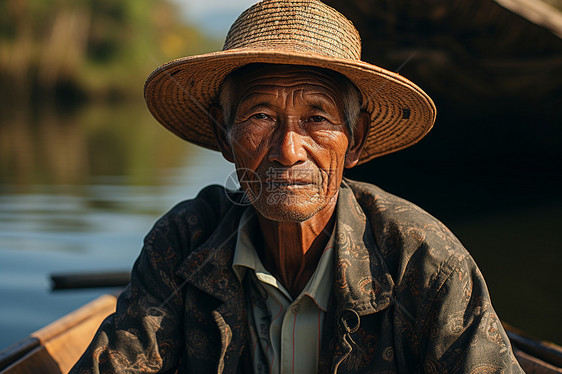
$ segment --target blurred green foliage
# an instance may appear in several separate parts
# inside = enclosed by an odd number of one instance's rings
[[[44,186],[69,185],[89,185],[97,183],[100,177],[115,176],[133,185],[153,185],[166,182],[161,178],[168,170],[178,167],[193,147],[179,138],[174,136],[156,123],[142,102],[127,101],[112,105],[101,103],[93,103],[76,107],[63,113],[53,106],[42,107],[38,114],[28,110],[12,110],[2,114],[0,122],[0,187],[7,186],[21,192],[28,192],[38,185]]]
[[[143,82],[151,70],[170,59],[220,48],[218,41],[210,39],[191,26],[181,22],[173,5],[165,0],[0,0],[0,83],[2,87],[0,99],[5,103],[35,103],[50,102],[57,99],[74,100],[141,96]]]

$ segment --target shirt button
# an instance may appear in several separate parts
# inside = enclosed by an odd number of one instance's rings
[[[294,306],[293,305],[292,309],[295,314],[299,313],[300,309],[300,305],[298,304]]]

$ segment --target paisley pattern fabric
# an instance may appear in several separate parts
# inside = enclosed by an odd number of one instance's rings
[[[523,373],[514,357],[509,341],[493,308],[482,276],[472,258],[451,232],[438,221],[414,205],[369,184],[343,180],[338,199],[335,252],[335,280],[324,324],[319,366],[319,373]],[[195,199],[181,203],[160,219],[146,238],[144,247],[134,266],[130,283],[119,298],[116,312],[103,322],[89,347],[70,373],[251,373],[250,341],[242,287],[231,267],[239,221],[245,207],[233,204],[222,187],[210,186],[201,191]]]

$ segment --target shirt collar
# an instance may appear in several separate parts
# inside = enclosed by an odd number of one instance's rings
[[[306,286],[304,292],[313,299],[320,309],[327,312],[330,295],[334,281],[334,254],[335,234],[335,230],[333,230],[330,238],[319,261],[318,266]]]
[[[241,283],[247,269],[259,270],[263,267],[255,249],[252,239],[257,228],[255,227],[257,223],[255,217],[256,212],[252,206],[248,206],[243,213],[239,223],[238,232],[235,248],[232,268]]]
[[[239,226],[232,267],[236,275],[241,283],[248,269],[253,270],[256,274],[260,274],[259,278],[264,279],[264,277],[271,279],[268,283],[275,285],[280,289],[288,296],[288,293],[274,277],[263,265],[255,248],[252,238],[255,237],[255,231],[258,230],[254,207],[249,206],[242,215]],[[334,258],[335,230],[333,230],[329,240],[320,259],[316,269],[301,294],[310,297],[317,305],[321,309],[325,311],[328,309],[328,305],[330,294],[334,280]]]

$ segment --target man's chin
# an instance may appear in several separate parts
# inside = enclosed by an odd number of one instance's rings
[[[292,201],[286,200],[272,201],[272,199],[262,199],[264,198],[256,200],[253,204],[254,208],[263,216],[271,221],[282,222],[303,222],[311,218],[319,212],[324,206],[320,201],[315,202],[310,200],[306,201]]]

